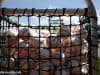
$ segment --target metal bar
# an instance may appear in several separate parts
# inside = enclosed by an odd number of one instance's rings
[[[98,75],[96,73],[96,69],[95,71],[93,67],[96,67],[96,62],[98,61],[94,60],[96,61],[93,61],[93,57],[92,57],[93,55],[96,59],[97,55],[97,51],[98,53],[97,49],[98,51],[97,44],[98,44],[97,41],[97,37],[93,37],[93,35],[97,35],[97,30],[93,30],[93,27],[97,27],[97,15],[95,7],[92,1],[93,0],[85,0],[86,4],[88,8],[88,13],[91,13],[91,16],[95,16],[95,18],[93,17],[90,18],[90,26],[91,24],[89,34],[91,37],[92,38],[88,38],[89,46],[89,56],[88,54],[89,62],[89,74],[92,75]],[[94,46],[95,44],[95,48]],[[90,16],[90,15],[89,14],[89,16]]]
[[[71,15],[75,15],[84,16],[85,12],[84,8],[82,9],[79,8],[75,9],[69,9],[65,8],[61,9],[34,9],[36,8],[32,9],[26,9],[28,10],[23,9],[19,9],[5,8],[0,8],[0,16],[4,15],[2,16],[6,15],[5,16],[7,15],[8,16],[18,15],[23,16],[23,14],[26,15],[30,15],[31,16],[32,15],[37,16],[38,15],[43,16],[41,15],[46,16],[54,16],[65,15],[69,15],[67,16]],[[92,13],[88,13],[89,15]],[[63,9],[64,9],[64,10],[63,11]],[[55,12],[55,10],[56,10],[56,11]],[[33,12],[35,13],[32,13]],[[44,12],[45,12],[45,13],[44,14]]]

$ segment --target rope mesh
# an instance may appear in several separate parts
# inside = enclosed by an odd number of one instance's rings
[[[48,11],[48,9],[44,10],[42,15],[29,15],[24,13],[29,9],[25,9],[21,15],[15,15],[14,13],[15,13],[17,9],[14,9],[13,13],[13,15],[6,15],[3,13],[2,12],[3,16],[0,16],[0,24],[1,28],[0,33],[0,47],[1,45],[0,52],[0,73],[4,74],[5,75],[9,73],[9,75],[12,73],[19,75],[19,74],[22,75],[96,75],[91,73],[92,70],[95,71],[94,69],[96,69],[94,63],[95,65],[95,61],[94,57],[93,59],[91,58],[96,56],[96,53],[91,53],[94,52],[90,50],[96,50],[97,45],[92,45],[91,42],[91,37],[96,37],[95,35],[91,35],[91,28],[94,30],[98,29],[96,27],[92,27],[90,23],[90,18],[86,15],[86,11],[84,14],[84,16],[77,16],[78,20],[78,24],[73,23],[74,20],[76,20],[76,19],[72,20],[75,15],[78,11],[79,9],[76,10],[73,15],[66,16],[64,15],[65,11],[65,9],[63,9],[62,15],[57,15],[55,16],[57,10],[56,8],[53,14],[54,15],[45,16],[45,12],[46,14]],[[32,13],[30,14],[34,14],[34,9],[32,9]],[[94,62],[93,67],[91,63],[91,62]],[[70,21],[69,22],[69,23],[66,22]]]

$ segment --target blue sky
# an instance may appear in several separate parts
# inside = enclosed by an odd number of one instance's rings
[[[84,1],[85,0],[5,0],[3,3],[2,7],[15,8],[82,8],[86,7],[86,5]],[[98,17],[99,19],[100,17],[100,3],[99,5],[100,1],[100,0],[93,0],[95,6],[97,11]],[[100,19],[98,22],[100,23]]]
[[[50,7],[61,8],[74,8],[72,7],[76,8],[81,7],[79,8],[84,7],[86,6],[84,0],[5,0],[3,4],[3,7],[16,8],[46,8]],[[95,4],[96,8],[100,8],[100,4],[99,6],[100,0],[93,0],[94,4]]]

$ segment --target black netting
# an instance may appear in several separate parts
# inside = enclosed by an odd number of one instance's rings
[[[97,37],[95,35],[91,35],[91,31],[96,31],[96,27],[93,27],[91,24],[91,18],[85,15],[87,14],[85,12],[84,16],[75,16],[76,12],[77,14],[78,8],[75,12],[74,15],[65,16],[63,10],[63,13],[59,15],[49,15],[46,16],[44,15],[47,10],[47,8],[43,14],[41,15],[33,15],[34,14],[33,10],[35,9],[32,9],[32,15],[29,15],[25,14],[25,11],[27,11],[27,9],[26,8],[23,12],[23,15],[14,15],[16,14],[11,15],[7,15],[3,14],[3,16],[0,16],[0,63],[0,75],[21,75],[19,74],[26,75],[96,75],[96,62],[95,58],[97,54],[96,52],[97,48],[97,45],[91,43],[92,38],[93,38]],[[16,10],[12,13],[16,12],[17,9],[14,9]],[[54,14],[56,13],[56,9],[54,12]],[[77,20],[77,24],[76,22]],[[93,74],[92,72],[93,70]]]

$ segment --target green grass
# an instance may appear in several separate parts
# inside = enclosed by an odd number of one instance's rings
[[[57,30],[50,30],[51,33],[55,33],[55,34],[59,31]]]
[[[100,75],[100,57],[97,57],[96,61],[97,59],[97,75]]]
[[[99,68],[98,69],[100,70],[100,58],[98,58],[98,66]]]

